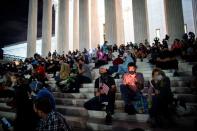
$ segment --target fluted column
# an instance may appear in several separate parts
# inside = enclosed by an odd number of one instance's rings
[[[115,2],[116,6],[116,25],[117,29],[116,27],[117,31],[116,29],[117,37],[117,43],[118,45],[123,44],[125,44],[124,29],[124,22],[123,17],[122,4],[122,0],[116,0],[116,4]]]
[[[133,10],[133,16],[134,32],[134,39],[135,43],[140,43],[145,41],[145,39],[148,39],[148,34],[147,13],[146,0],[132,0],[133,4],[132,2]]]
[[[53,0],[54,3],[53,3],[55,14],[55,45],[53,49],[52,47],[53,50],[51,51],[55,51],[56,50],[57,52],[57,45],[58,41],[57,41],[58,27],[58,16],[59,4],[58,6],[59,1],[57,0],[58,1]]]
[[[89,49],[90,47],[90,39],[89,34],[90,36],[89,20],[89,0],[79,0],[79,49],[82,51],[84,48]]]
[[[43,11],[42,26],[42,54],[43,56],[47,56],[48,52],[51,51],[51,44],[52,28],[52,0],[43,0]]]
[[[58,13],[58,26],[57,43],[57,49],[58,53],[62,54],[63,52],[63,50],[66,54],[69,50],[69,0],[59,0],[58,7],[59,5],[58,10],[59,8]]]
[[[37,15],[38,1],[36,0],[29,0],[29,5],[28,20],[28,24],[27,39],[27,57],[31,57],[35,54],[33,53],[36,53],[36,48],[37,32]]]
[[[195,30],[196,35],[197,33],[197,0],[192,0],[193,10],[194,22]]]
[[[98,3],[97,5],[98,1],[96,0],[92,0],[90,1],[91,3],[91,13],[90,11],[91,15],[91,29],[90,27],[91,31],[91,39],[90,37],[91,41],[90,41],[91,43],[91,47],[89,48],[96,48],[97,46],[100,42],[100,37],[99,26],[98,11]]]
[[[105,29],[106,37],[105,37],[109,44],[117,44],[119,45],[124,43],[124,28],[123,23],[122,6],[122,1],[120,0],[105,0]]]
[[[115,8],[115,0],[105,0],[105,32],[106,30],[105,34],[105,37],[109,44],[118,44],[115,42],[117,42],[116,40],[117,36],[116,31],[116,18],[115,11],[116,13]]]
[[[183,34],[184,34],[184,20],[183,15],[182,0],[165,0],[165,4],[166,18],[167,33],[170,37],[170,45],[174,40],[176,38],[181,39]]]
[[[74,0],[73,9],[73,48],[74,50],[79,49],[79,0]]]

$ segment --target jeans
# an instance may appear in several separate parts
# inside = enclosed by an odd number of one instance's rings
[[[137,95],[138,94],[130,89],[130,88],[123,84],[122,85],[121,83],[120,88],[121,95],[125,103],[125,105],[130,105],[133,99],[134,101],[135,99]]]
[[[138,99],[137,95],[138,97],[138,92],[135,92],[130,89],[130,88],[123,84],[122,85],[121,83],[120,88],[121,95],[124,101],[125,107],[124,109],[126,113],[127,112],[129,114],[135,114],[136,112],[136,110],[132,102],[137,100]]]

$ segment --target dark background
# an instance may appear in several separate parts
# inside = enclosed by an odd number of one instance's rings
[[[28,12],[29,0],[1,0],[0,3],[0,46],[1,48],[7,45],[12,44],[18,42],[27,41],[27,36],[28,18]],[[42,35],[42,12],[43,0],[38,0],[38,28],[37,32],[38,32],[37,36],[39,39]],[[54,30],[55,20],[55,13],[53,8],[53,30],[53,35],[55,30],[55,28]]]

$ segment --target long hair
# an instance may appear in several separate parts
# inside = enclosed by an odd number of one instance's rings
[[[158,74],[162,76],[164,80],[165,77],[166,79],[166,75],[164,71],[163,71],[159,68],[154,68],[152,72],[152,78],[153,76],[157,71],[158,73]],[[160,86],[163,86],[164,85],[164,81],[162,80],[161,79]]]
[[[152,72],[152,78],[157,71],[159,73],[157,74],[164,76],[162,77],[166,77],[166,75],[164,71],[163,71],[159,68],[154,68]]]

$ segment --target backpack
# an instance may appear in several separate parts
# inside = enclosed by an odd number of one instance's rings
[[[61,85],[60,89],[62,92],[67,92],[71,91],[76,88],[76,82],[75,78],[70,76],[71,77],[69,77],[65,80],[61,82],[60,82],[62,86]]]
[[[144,114],[144,113],[148,113],[148,103],[146,97],[139,93],[138,93],[136,97],[137,100],[132,102],[133,105],[137,113]]]

